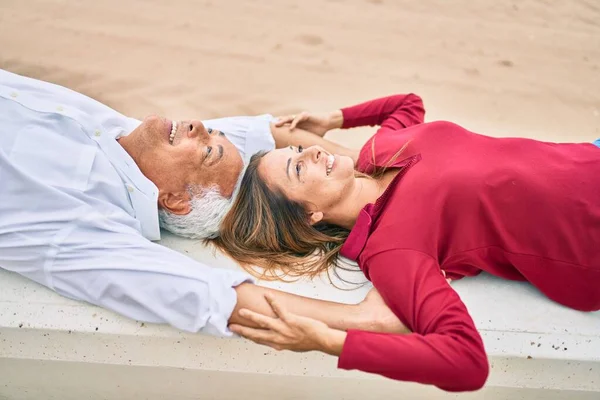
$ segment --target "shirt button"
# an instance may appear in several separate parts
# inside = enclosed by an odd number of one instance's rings
[[[132,186],[128,185],[126,186],[128,191],[131,193],[135,192],[134,191],[134,188]]]
[[[64,108],[61,106],[59,106],[55,109],[60,112],[64,111]]]
[[[18,93],[16,92],[12,92],[11,91],[10,96],[14,98],[18,97]]]
[[[101,132],[100,130],[96,130],[94,133],[94,134],[96,137],[100,137],[102,133]]]

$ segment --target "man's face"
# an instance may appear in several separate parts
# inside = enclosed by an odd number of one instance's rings
[[[186,214],[190,212],[188,186],[208,187],[213,185],[217,186],[224,197],[230,197],[243,167],[243,161],[236,147],[219,131],[206,129],[200,121],[172,121],[161,117],[151,116],[144,119],[143,123],[129,135],[120,139],[120,143],[132,157],[144,175],[159,188],[159,206],[177,214]]]

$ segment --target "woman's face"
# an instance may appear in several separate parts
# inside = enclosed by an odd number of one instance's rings
[[[319,212],[325,215],[351,193],[355,181],[353,160],[349,157],[329,154],[319,146],[313,146],[304,150],[300,147],[290,147],[271,151],[263,157],[258,167],[258,172],[261,177],[271,189],[280,191],[289,199],[303,204],[309,212]]]

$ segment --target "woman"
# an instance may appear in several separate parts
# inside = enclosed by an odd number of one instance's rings
[[[243,179],[241,194],[222,224],[218,246],[244,265],[262,265],[267,275],[315,275],[336,266],[340,255],[355,260],[392,310],[414,333],[403,335],[334,330],[314,321],[292,316],[271,300],[279,319],[273,319],[247,311],[240,312],[263,327],[262,331],[233,326],[234,331],[255,341],[282,349],[323,351],[340,357],[338,367],[376,373],[395,379],[432,384],[449,391],[475,390],[483,386],[488,374],[488,363],[481,339],[466,308],[445,278],[457,279],[484,271],[508,279],[529,281],[552,300],[581,311],[600,310],[600,149],[591,144],[557,144],[517,138],[493,138],[475,134],[449,122],[423,123],[424,111],[420,97],[411,94],[387,97],[340,110],[325,116],[302,115],[293,122],[325,130],[370,125],[382,126],[360,151],[356,174],[351,158],[328,154],[319,147],[282,149],[254,157]]]

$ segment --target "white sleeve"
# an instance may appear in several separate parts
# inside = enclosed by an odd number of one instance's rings
[[[204,125],[208,128],[216,129],[224,133],[227,138],[235,145],[246,161],[253,155],[260,151],[269,151],[275,148],[275,142],[271,132],[270,124],[274,119],[272,115],[265,114],[257,116],[241,116],[216,119],[203,121]]]
[[[228,336],[232,335],[226,326],[237,301],[235,286],[251,280],[248,275],[240,271],[211,268],[175,251],[151,242],[134,232],[111,232],[85,229],[84,233],[77,228],[63,243],[50,269],[51,287],[57,292],[67,297],[86,301],[136,320],[154,323],[166,323],[186,331]]]
[[[91,303],[136,320],[154,323],[165,323],[186,331],[229,336],[228,321],[237,302],[237,296],[234,287],[244,282],[252,282],[251,278],[241,271],[211,268],[175,251],[149,241],[135,230],[105,219],[103,224],[90,225],[73,213],[74,219],[72,223],[61,223],[62,228],[55,229],[51,220],[17,226],[13,225],[14,230],[6,230],[0,222],[0,267],[20,274],[50,288],[63,296]]]

